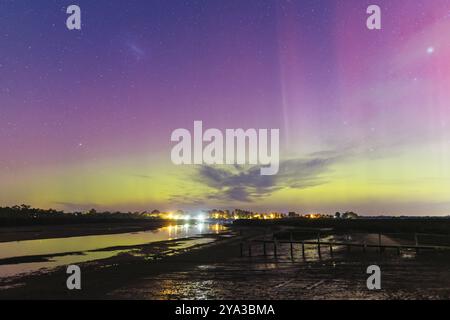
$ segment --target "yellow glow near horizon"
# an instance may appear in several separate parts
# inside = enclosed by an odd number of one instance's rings
[[[171,199],[179,197],[208,199],[202,209],[215,208],[242,208],[261,212],[290,210],[295,211],[300,210],[317,212],[347,210],[366,211],[370,213],[383,212],[404,212],[408,210],[426,213],[426,208],[415,207],[415,203],[434,204],[447,203],[450,192],[450,166],[443,165],[450,157],[446,157],[447,153],[438,153],[439,145],[433,146],[427,145],[395,154],[390,157],[371,158],[357,157],[336,163],[323,173],[323,183],[303,189],[284,188],[254,202],[226,202],[207,198],[214,190],[192,178],[195,174],[195,166],[174,166],[157,158],[154,162],[148,163],[146,158],[134,157],[58,166],[33,168],[14,174],[4,173],[3,178],[9,183],[0,185],[0,200],[3,206],[25,203],[38,207],[70,210],[74,207],[130,211],[135,210],[148,210],[156,208],[162,210],[183,208],[183,203],[174,203]],[[434,211],[445,213],[447,208],[443,205]]]

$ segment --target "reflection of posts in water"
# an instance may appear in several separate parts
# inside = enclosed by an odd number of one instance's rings
[[[267,235],[267,229],[264,229],[263,242],[263,255],[266,256],[266,245],[265,243]]]
[[[320,233],[318,233],[317,238],[317,247],[319,259],[321,259],[321,250],[320,237]]]
[[[293,244],[292,240],[293,242],[293,236],[291,231],[290,234],[290,250],[291,258],[292,260],[294,258],[293,253],[294,255],[293,250]]]

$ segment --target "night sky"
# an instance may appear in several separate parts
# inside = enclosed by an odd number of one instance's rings
[[[184,0],[80,0],[62,1],[0,0],[0,206],[24,203],[39,207],[72,210],[98,209],[121,210],[240,208],[268,211],[329,212],[353,210],[361,214],[450,215],[450,0],[344,0]],[[174,166],[170,159],[170,133],[177,128],[192,129],[194,120],[202,120],[204,128],[280,128],[280,174],[272,177],[261,176],[249,167]],[[82,31],[66,29],[66,7],[72,4],[81,6]],[[366,8],[377,3],[382,9],[382,30],[368,30]]]

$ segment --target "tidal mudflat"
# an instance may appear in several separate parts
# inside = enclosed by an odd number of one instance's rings
[[[83,273],[83,289],[79,291],[68,291],[65,286],[66,273],[63,264],[46,272],[35,272],[19,277],[3,277],[1,281],[0,297],[6,299],[68,299],[75,298],[100,299],[266,299],[450,299],[450,287],[449,254],[442,252],[417,254],[412,251],[404,251],[400,256],[394,251],[388,251],[381,255],[374,250],[363,254],[355,250],[350,253],[337,247],[332,258],[326,251],[319,257],[314,246],[307,246],[304,260],[301,255],[299,247],[295,247],[294,260],[290,256],[290,245],[280,245],[276,258],[269,249],[265,257],[261,247],[255,247],[251,256],[240,256],[240,242],[260,236],[263,230],[251,228],[226,228],[214,224],[200,234],[187,234],[176,239],[168,239],[147,243],[137,242],[112,246],[91,250],[96,253],[107,253],[108,256],[79,263]],[[372,264],[380,265],[382,272],[382,291],[369,291],[366,286],[366,267]],[[44,261],[59,261],[54,257],[45,257]],[[367,235],[367,241],[373,240],[373,235]]]

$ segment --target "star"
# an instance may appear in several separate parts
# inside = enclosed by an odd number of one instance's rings
[[[435,50],[435,48],[431,46],[427,48],[427,53],[429,54],[433,54]]]

